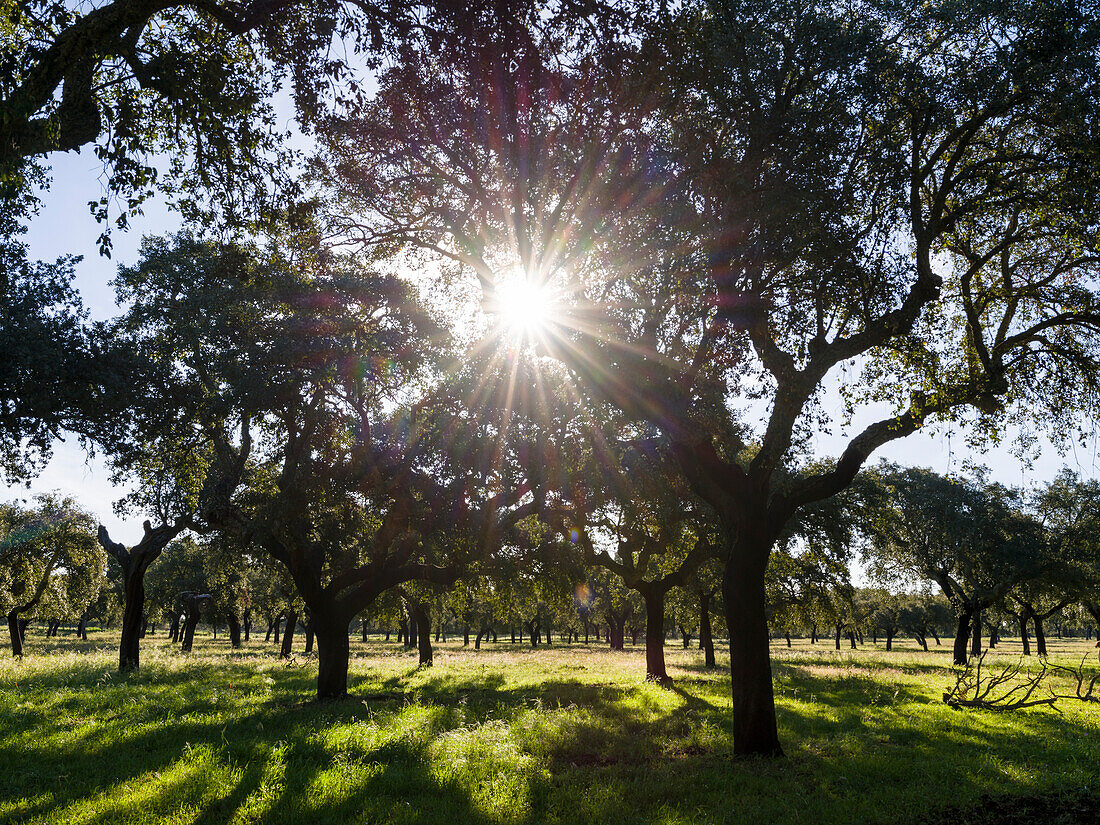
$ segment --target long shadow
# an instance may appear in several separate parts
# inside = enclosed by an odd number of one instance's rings
[[[851,809],[850,821],[893,822],[907,806],[935,807],[951,800],[929,800],[929,788],[951,785],[958,801],[994,787],[1000,793],[1029,791],[1039,780],[1023,775],[989,776],[991,751],[1017,766],[1041,759],[1053,743],[1071,742],[1084,765],[1099,754],[1072,722],[1052,714],[1029,714],[1027,729],[1008,730],[985,725],[978,716],[944,716],[950,724],[932,725],[909,716],[930,700],[916,685],[886,685],[857,671],[837,677],[819,676],[801,660],[776,667],[781,682],[780,723],[791,753],[785,762],[732,761],[732,718],[725,698],[726,677],[680,679],[666,697],[655,688],[560,679],[511,688],[501,673],[408,672],[379,680],[362,680],[357,698],[325,704],[309,702],[313,676],[279,671],[277,698],[219,714],[198,706],[189,691],[162,705],[153,693],[106,723],[66,732],[56,726],[35,746],[0,738],[0,764],[14,766],[5,783],[21,797],[46,797],[20,810],[20,821],[55,813],[63,820],[69,807],[125,784],[157,786],[153,775],[193,765],[195,773],[177,771],[179,783],[204,788],[198,752],[226,774],[205,798],[189,801],[196,813],[187,820],[206,825],[241,819],[266,822],[439,821],[484,824],[501,821],[655,822],[670,820],[749,822],[759,809],[792,821],[818,805]],[[463,737],[498,737],[514,748],[501,757],[462,745]],[[143,813],[122,804],[81,819],[102,824]],[[159,792],[144,803],[152,815],[171,815],[169,795]],[[111,686],[119,694],[158,686],[136,682]],[[168,672],[164,689],[181,687],[188,674]],[[494,802],[493,781],[508,785]],[[458,757],[449,757],[452,739],[459,743]],[[938,705],[928,713],[948,713]],[[513,807],[501,811],[500,798]]]

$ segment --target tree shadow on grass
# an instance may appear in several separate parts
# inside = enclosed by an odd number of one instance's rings
[[[1070,721],[1052,714],[1028,714],[1024,726],[990,726],[987,717],[952,714],[916,686],[883,684],[859,673],[829,678],[789,663],[777,669],[780,680],[780,726],[791,758],[783,761],[732,761],[732,725],[724,679],[683,679],[666,692],[652,686],[588,683],[564,678],[511,687],[501,673],[410,672],[378,681],[364,680],[360,697],[329,703],[304,702],[313,680],[281,672],[280,699],[203,716],[177,712],[193,707],[191,694],[158,704],[155,696],[109,723],[74,731],[46,731],[39,747],[0,740],[0,763],[13,766],[13,793],[31,800],[17,816],[90,823],[169,818],[206,825],[234,820],[295,823],[400,822],[538,823],[548,821],[645,823],[680,819],[704,822],[798,821],[813,809],[821,822],[895,822],[903,810],[917,817],[950,803],[964,803],[983,792],[1024,793],[1044,786],[1034,767],[1056,773],[1055,755],[1066,764],[1094,765],[1096,749]],[[932,788],[951,788],[953,796],[931,794]]]

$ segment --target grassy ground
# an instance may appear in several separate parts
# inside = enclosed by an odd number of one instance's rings
[[[181,656],[156,637],[145,640],[141,673],[124,679],[115,673],[115,636],[93,633],[87,643],[30,636],[24,661],[0,660],[0,822],[83,823],[439,823],[877,823],[915,821],[986,795],[1065,794],[1100,790],[1100,705],[1062,701],[1060,713],[1042,709],[1006,714],[952,711],[938,700],[951,678],[948,645],[925,654],[908,643],[890,653],[873,646],[836,652],[827,645],[774,646],[779,722],[788,759],[732,761],[728,670],[705,671],[699,652],[667,648],[673,689],[646,684],[641,648],[613,654],[599,645],[532,650],[503,643],[475,652],[450,642],[437,651],[435,668],[422,670],[393,644],[355,644],[350,686],[357,699],[321,705],[311,702],[316,661],[306,657],[282,664],[262,642],[232,653],[222,639],[198,638],[194,655]],[[1051,641],[1053,659],[1077,664],[1093,643]],[[1010,640],[1001,650],[1019,652]]]

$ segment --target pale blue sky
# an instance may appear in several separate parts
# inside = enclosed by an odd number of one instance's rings
[[[101,197],[100,168],[92,152],[53,155],[53,184],[44,196],[41,214],[31,222],[26,239],[34,258],[51,259],[67,254],[83,254],[85,259],[77,266],[77,286],[93,318],[104,319],[117,314],[113,291],[108,285],[119,263],[135,263],[142,234],[163,234],[177,228],[178,222],[159,199],[146,204],[144,216],[133,216],[129,232],[115,232],[112,261],[98,255],[96,241],[101,229],[88,212],[87,202]],[[1097,448],[1095,435],[1086,448],[1078,446],[1061,458],[1048,443],[1030,469],[1022,466],[1007,448],[994,450],[982,456],[972,456],[960,435],[920,433],[889,445],[875,455],[905,464],[924,466],[940,472],[958,469],[968,457],[989,465],[992,479],[1008,485],[1026,485],[1050,479],[1066,464],[1089,478],[1097,475]],[[15,488],[0,492],[0,498],[24,498],[37,492],[56,490],[75,497],[107,526],[114,539],[130,543],[140,539],[142,518],[118,519],[110,506],[122,493],[112,488],[101,460],[88,458],[73,439],[58,445],[53,459],[29,489]],[[836,455],[847,441],[839,435],[819,438],[819,455]],[[839,399],[826,399],[826,406],[839,415]],[[862,425],[870,418],[858,417],[855,424]]]

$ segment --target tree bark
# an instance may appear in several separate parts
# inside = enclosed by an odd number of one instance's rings
[[[241,646],[241,625],[235,613],[229,611],[226,615],[226,620],[231,646],[234,649],[239,649]]]
[[[424,667],[431,667],[433,663],[433,653],[431,637],[430,633],[431,629],[430,612],[428,607],[422,603],[416,603],[413,608],[412,613],[416,624],[419,659],[419,666]]]
[[[306,624],[305,633],[306,631],[306,637],[304,649],[304,654],[309,654],[313,652],[315,635],[315,632],[312,620],[308,620]]]
[[[332,621],[318,621],[315,628],[318,658],[317,699],[322,700],[340,699],[347,696],[347,683],[350,654],[350,643],[346,624],[337,619]]]
[[[641,591],[646,609],[645,641],[647,674],[646,679],[663,685],[672,684],[666,672],[664,649],[665,636],[664,627],[665,612],[664,608],[665,590],[655,587],[648,587]]]
[[[1046,638],[1043,624],[1043,619],[1037,614],[1033,614],[1032,618],[1035,634],[1035,638],[1036,654],[1041,657],[1047,657],[1047,652]]]
[[[705,667],[711,668],[716,667],[709,603],[710,595],[700,592],[700,643],[703,648],[705,656]]]
[[[169,638],[171,643],[176,645],[180,640],[180,614],[177,612],[173,612],[170,624]]]
[[[735,755],[783,756],[778,737],[770,661],[769,637],[766,616],[766,599],[764,578],[771,542],[760,538],[754,545],[745,545],[747,537],[741,536],[733,546],[723,574],[723,590],[730,648],[734,746]]]
[[[970,649],[971,656],[976,657],[981,655],[982,646],[981,643],[982,638],[981,633],[981,611],[975,611],[972,622],[971,651]]]
[[[959,612],[957,619],[957,628],[954,642],[953,653],[954,664],[959,665],[965,665],[967,661],[967,647],[971,631],[971,620],[973,616],[973,610],[966,609]]]
[[[7,615],[7,620],[13,655],[15,657],[21,657],[24,652],[23,640],[20,627],[19,612],[19,608],[15,607]]]
[[[285,628],[283,632],[280,656],[283,660],[291,658],[293,641],[297,623],[297,614],[295,609],[292,608],[287,611]]]
[[[201,614],[197,610],[187,614],[183,623],[181,648],[181,652],[188,653],[192,651],[194,635]]]

